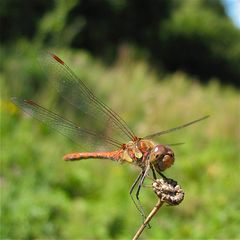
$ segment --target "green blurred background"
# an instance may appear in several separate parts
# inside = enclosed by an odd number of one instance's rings
[[[141,224],[141,218],[129,196],[129,190],[139,170],[129,165],[122,165],[111,162],[98,160],[67,163],[62,160],[62,155],[75,151],[81,151],[81,138],[78,146],[59,134],[20,112],[10,101],[10,97],[14,96],[33,99],[48,108],[60,113],[66,117],[74,117],[75,111],[60,100],[58,94],[52,89],[37,60],[40,52],[50,50],[65,60],[68,64],[95,92],[104,101],[121,115],[138,136],[142,136],[179,125],[210,113],[209,119],[190,127],[157,139],[156,142],[164,143],[185,142],[184,146],[175,146],[176,164],[165,174],[178,181],[185,191],[185,198],[179,207],[163,207],[152,221],[152,227],[143,233],[142,239],[207,239],[240,239],[239,167],[240,105],[239,91],[240,81],[240,30],[231,22],[221,1],[215,0],[172,0],[128,1],[124,0],[82,1],[73,0],[65,1],[2,1],[0,6],[1,45],[0,49],[1,63],[0,67],[1,97],[1,173],[0,177],[1,195],[1,239],[130,239]],[[145,187],[140,195],[146,211],[150,211],[157,200],[151,189]]]

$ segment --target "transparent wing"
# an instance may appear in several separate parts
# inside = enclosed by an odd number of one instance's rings
[[[150,139],[156,137],[172,132],[176,131],[189,126],[205,119],[209,117],[209,115],[207,116],[205,116],[195,120],[179,126],[169,129],[158,132],[144,137],[143,139]]]
[[[81,122],[81,126],[85,129],[89,129],[94,132],[98,135],[105,136],[105,138],[113,138],[122,143],[126,143],[130,140],[135,139],[135,135],[129,128],[123,119],[115,112],[109,107],[97,98],[89,89],[82,80],[80,80],[66,64],[60,58],[55,55],[50,53],[51,54],[43,54],[40,59],[42,65],[49,76],[54,87],[61,95],[66,101],[75,107],[78,111]]]
[[[71,121],[63,118],[57,114],[44,108],[31,100],[21,100],[16,98],[12,98],[12,101],[21,109],[26,113],[44,123],[67,137],[71,139],[85,148],[94,148],[94,150],[97,150],[97,147],[102,145],[102,144],[106,145],[110,147],[121,148],[121,143],[105,135],[101,135],[86,129],[80,127]]]

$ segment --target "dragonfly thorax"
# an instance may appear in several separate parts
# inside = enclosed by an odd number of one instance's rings
[[[172,150],[167,146],[160,144],[154,144],[154,142],[150,140],[142,139],[138,140],[140,141],[131,141],[126,144],[126,147],[124,151],[123,150],[122,160],[130,163],[134,163],[139,167],[143,169],[146,168],[147,160],[152,165],[153,165],[157,172],[161,172],[172,166],[174,162],[174,154]]]
[[[122,161],[128,162],[130,163],[134,163],[140,167],[144,166],[146,164],[143,162],[145,158],[146,160],[146,155],[148,155],[154,146],[153,142],[148,140],[140,140],[140,139],[136,141],[130,141],[126,144],[122,154]]]

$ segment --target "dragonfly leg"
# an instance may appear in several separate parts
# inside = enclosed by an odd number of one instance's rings
[[[163,173],[159,172],[160,176],[164,179],[168,179]]]
[[[143,219],[143,223],[145,221],[146,217],[143,207],[139,199],[139,194],[140,190],[138,190],[138,193],[136,194],[137,202],[135,200],[132,194],[134,189],[135,189],[136,186],[139,181],[139,180],[143,179],[143,178],[145,174],[145,170],[142,170],[141,172],[136,179],[133,184],[130,190],[130,195],[133,202],[137,209],[140,213]],[[150,224],[148,224],[148,228],[151,228]],[[140,183],[142,185],[140,182],[138,188],[139,189]]]
[[[143,169],[143,172],[141,173],[143,173],[140,179],[140,180],[136,194],[136,197],[138,201],[139,199],[139,194],[144,181],[149,171],[150,165],[149,163],[144,171]]]
[[[140,201],[139,196],[141,188],[143,185],[143,183],[149,171],[150,167],[150,163],[148,163],[146,168],[142,171],[142,173],[138,186],[136,194],[136,198],[138,202],[138,205],[142,213],[143,218],[143,222],[146,218],[146,216],[144,210],[144,209]],[[147,224],[148,228],[151,228],[150,224]]]
[[[151,164],[151,171],[152,169],[154,179],[158,179],[156,177],[156,170],[157,172],[162,178],[166,180],[167,179],[168,179],[162,172],[155,169],[154,165]]]
[[[140,213],[143,218],[145,219],[145,215],[142,207],[141,204],[138,203],[138,205],[134,198],[132,194],[137,184],[144,174],[144,171],[141,171],[141,172],[136,179],[133,184],[130,190],[130,195],[133,202],[135,206]]]
[[[156,173],[155,169],[153,165],[150,166],[151,168],[154,180],[156,180],[157,179],[156,174]]]
[[[132,186],[131,185],[130,194],[131,195],[133,191],[136,186],[136,185],[140,179],[144,172],[145,171],[141,171],[141,172],[135,180]]]
[[[171,183],[171,185],[176,186],[177,184],[178,183],[174,180],[165,176],[164,174],[160,173],[159,173],[163,178],[165,181],[170,181]]]

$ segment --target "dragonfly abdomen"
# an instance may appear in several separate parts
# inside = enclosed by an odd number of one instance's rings
[[[88,159],[108,159],[118,161],[122,158],[122,148],[121,150],[105,152],[85,152],[71,153],[64,156],[63,159],[67,161],[72,161]]]

